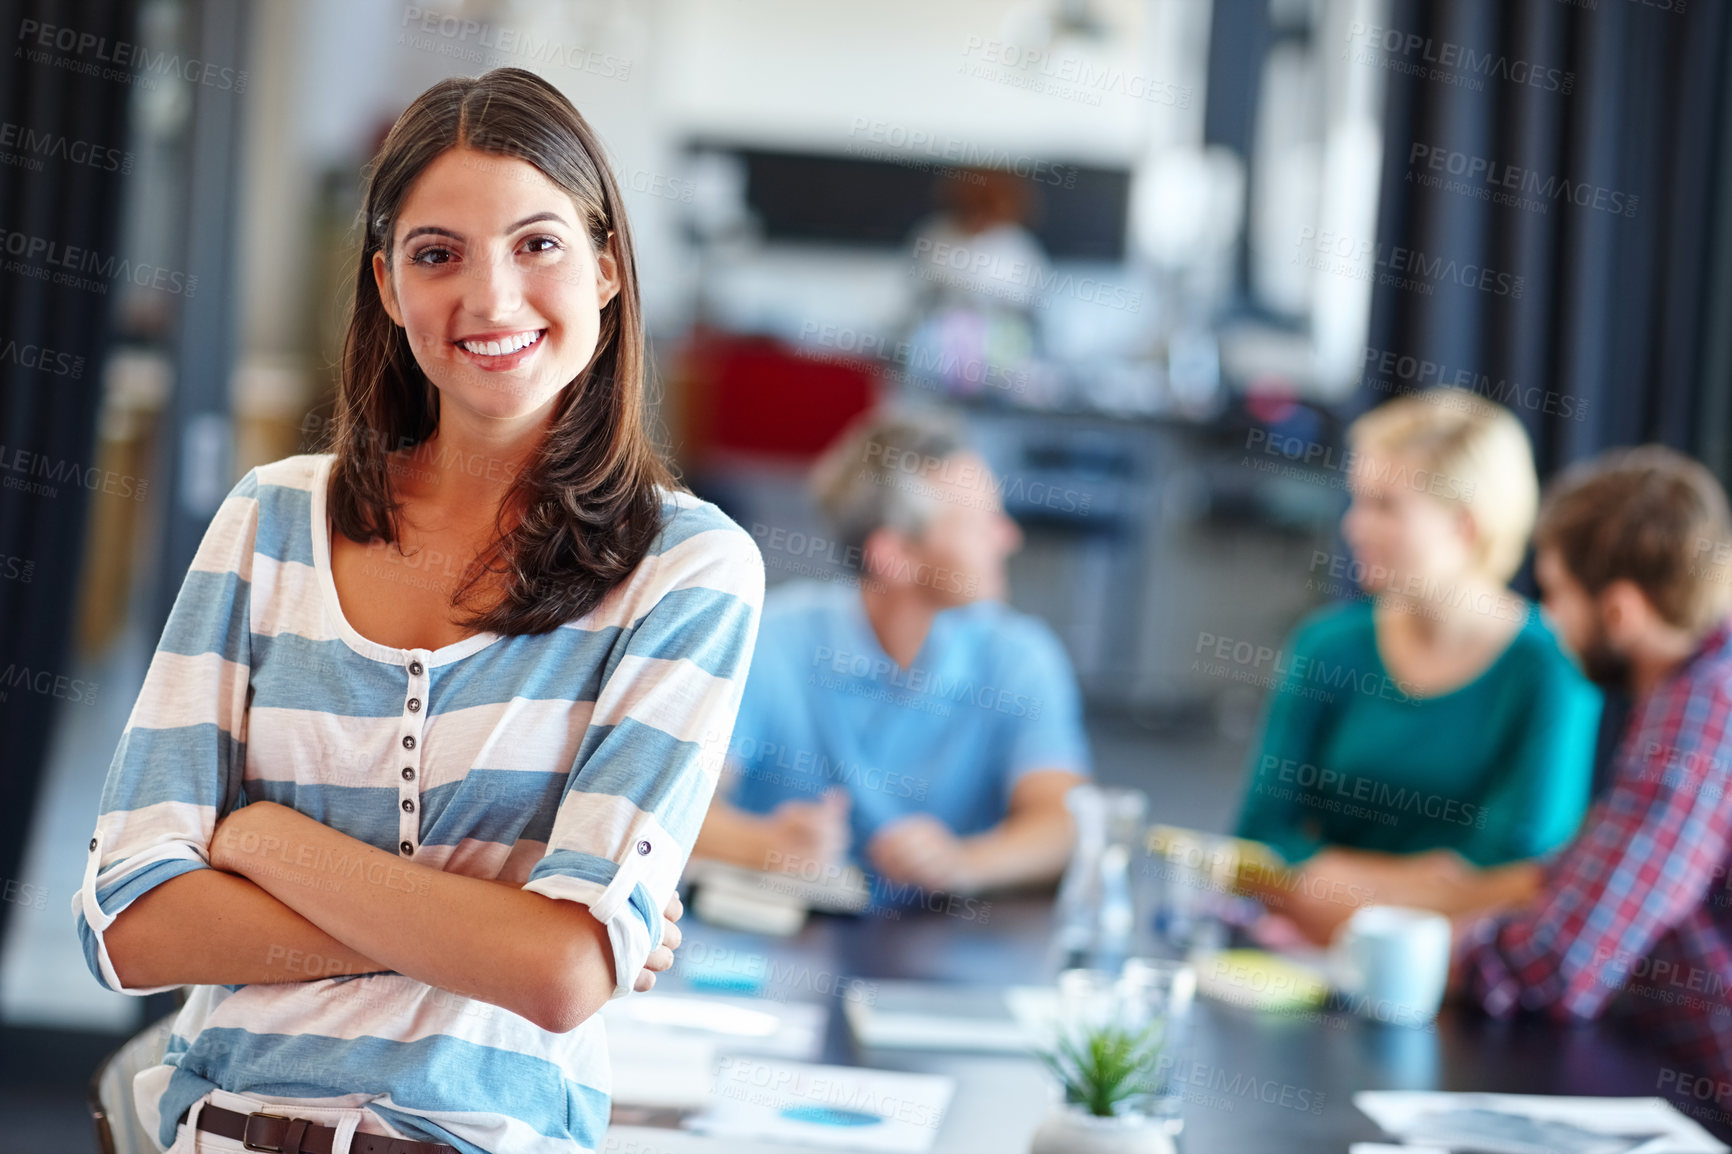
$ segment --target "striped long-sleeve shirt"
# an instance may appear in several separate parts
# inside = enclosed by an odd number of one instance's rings
[[[333,457],[306,454],[256,468],[237,483],[213,518],[177,599],[108,773],[82,888],[72,904],[90,970],[107,988],[122,989],[103,940],[110,923],[135,899],[172,877],[207,867],[215,823],[238,803],[272,800],[403,859],[474,877],[506,880],[548,897],[582,903],[607,927],[619,995],[627,992],[661,934],[660,912],[675,888],[713,791],[754,645],[763,588],[762,560],[749,536],[713,506],[682,493],[664,493],[664,527],[641,564],[590,613],[541,635],[478,634],[436,650],[390,648],[361,637],[343,617],[332,577],[325,495]],[[175,1023],[166,1061],[137,1080],[140,1112],[168,1146],[186,1109],[217,1087],[276,1103],[365,1108],[387,1132],[477,1152],[594,1150],[609,1117],[606,1041],[600,1017],[556,1035],[507,1010],[390,972],[286,983],[195,987]]]

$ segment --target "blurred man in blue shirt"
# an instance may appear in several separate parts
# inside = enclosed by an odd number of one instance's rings
[[[1022,543],[1019,529],[1003,512],[998,479],[953,426],[935,418],[880,413],[849,429],[819,464],[813,482],[857,582],[791,581],[766,596],[755,653],[729,750],[729,778],[716,794],[695,853],[762,869],[851,860],[892,883],[957,894],[1051,879],[1063,871],[1075,836],[1063,797],[1090,772],[1077,688],[1066,654],[1048,625],[1006,606],[1005,561]]]

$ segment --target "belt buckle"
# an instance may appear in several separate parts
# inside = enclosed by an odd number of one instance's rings
[[[255,1143],[251,1138],[253,1120],[258,1119],[270,1119],[288,1122],[294,1120],[287,1116],[277,1115],[265,1112],[252,1112],[247,1115],[243,1128],[242,1142],[244,1150],[264,1152],[268,1154],[282,1154],[282,1147]]]

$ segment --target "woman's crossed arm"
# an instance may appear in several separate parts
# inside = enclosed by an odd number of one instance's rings
[[[131,904],[108,931],[109,953],[125,987],[280,982],[389,970],[505,1008],[553,1032],[568,1032],[597,1010],[616,987],[606,927],[579,904],[406,861],[279,804],[260,801],[236,810],[218,824],[210,849],[213,870],[196,870],[167,881]],[[667,969],[680,939],[677,895],[664,913],[662,942],[634,983],[640,991],[654,984],[653,972]]]

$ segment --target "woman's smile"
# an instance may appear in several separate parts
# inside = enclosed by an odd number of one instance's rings
[[[470,362],[486,371],[497,372],[515,369],[529,361],[542,346],[547,329],[541,328],[501,334],[489,333],[460,338],[452,343],[467,357]]]

